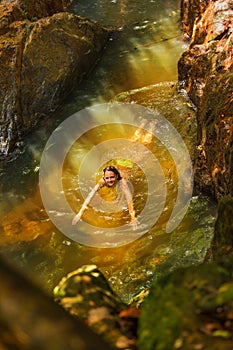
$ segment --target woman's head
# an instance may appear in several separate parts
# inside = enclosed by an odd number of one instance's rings
[[[117,182],[118,181],[122,179],[122,178],[118,170],[113,166],[107,166],[103,171],[103,178],[107,186],[111,187],[115,185]]]

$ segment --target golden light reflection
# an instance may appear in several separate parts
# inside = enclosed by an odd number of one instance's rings
[[[97,96],[93,98],[92,103],[102,103],[106,102],[106,97],[103,93],[105,90],[110,99],[120,92],[126,91],[166,81],[177,81],[177,62],[184,49],[179,26],[179,11],[170,11],[166,18],[159,18],[156,20],[143,20],[140,22],[120,27],[119,32],[114,35],[109,45],[106,49],[106,54],[111,53],[112,57],[110,62],[103,63],[109,66],[109,75],[105,77],[104,72],[99,71],[99,76],[98,83],[95,87]],[[122,2],[121,12],[124,14],[126,3]],[[111,72],[118,72],[113,76]],[[120,42],[121,51],[118,46]],[[116,45],[119,48],[115,50]]]
[[[143,121],[140,129],[129,125],[117,124],[119,125],[111,124],[89,130],[86,134],[80,137],[70,150],[64,162],[63,173],[63,187],[68,201],[75,213],[79,210],[84,198],[80,189],[86,187],[86,195],[102,175],[102,169],[107,165],[113,165],[132,182],[133,187],[137,189],[138,196],[135,197],[135,209],[138,215],[145,206],[148,190],[147,181],[143,172],[137,165],[127,160],[124,161],[114,156],[114,149],[109,149],[107,146],[104,153],[99,155],[102,159],[102,164],[97,173],[95,173],[96,165],[95,153],[93,156],[88,155],[88,165],[84,168],[85,174],[85,183],[80,182],[78,175],[80,166],[83,159],[95,145],[102,144],[108,139],[126,138],[134,142],[138,142],[147,147],[151,151],[155,158],[159,160],[165,176],[168,194],[167,201],[165,205],[167,209],[160,220],[159,225],[166,225],[174,205],[177,195],[178,185],[178,176],[176,166],[170,154],[160,142],[156,140],[152,133],[155,126],[155,121],[150,121],[151,131],[143,129]],[[91,207],[85,211],[83,219],[87,222],[97,227],[114,227],[122,224],[127,218],[127,216],[122,216],[122,212],[118,212],[115,216],[111,214],[102,213]],[[136,158],[139,165],[142,160],[143,154],[137,154]],[[149,121],[144,120],[145,124]],[[119,143],[116,148],[119,149]],[[150,163],[147,168],[150,169]],[[98,209],[98,202],[96,204]]]
[[[129,53],[128,58],[129,70],[136,84],[141,87],[143,81],[143,86],[145,86],[145,80],[147,85],[154,84],[158,82],[169,80],[177,80],[177,75],[176,62],[182,51],[181,43],[179,34],[170,32],[160,33],[161,36],[158,40],[158,33],[154,36],[149,35],[147,40],[142,41],[132,38],[131,43],[134,48],[134,52]]]

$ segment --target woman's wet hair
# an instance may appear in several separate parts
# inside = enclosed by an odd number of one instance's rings
[[[121,180],[122,178],[119,171],[113,166],[107,166],[107,168],[106,166],[103,170],[104,175],[106,171],[110,171],[114,173],[116,175],[117,179],[117,180]]]

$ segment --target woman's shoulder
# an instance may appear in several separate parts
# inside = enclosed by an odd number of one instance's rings
[[[128,185],[128,181],[124,178],[120,178],[122,179],[118,180],[118,183],[122,186],[124,187]]]

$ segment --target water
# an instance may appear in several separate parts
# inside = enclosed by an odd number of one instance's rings
[[[201,261],[210,242],[213,217],[208,200],[204,197],[198,196],[193,197],[188,215],[172,236],[164,231],[164,224],[168,218],[170,209],[167,203],[163,216],[156,226],[140,239],[131,244],[116,248],[104,249],[80,245],[60,232],[52,223],[41,202],[38,180],[41,155],[49,136],[60,123],[74,113],[97,103],[107,102],[118,94],[133,89],[138,89],[151,84],[164,83],[158,92],[162,96],[161,91],[166,81],[177,81],[177,62],[184,47],[181,38],[179,26],[179,1],[110,0],[88,1],[81,0],[73,2],[71,10],[94,21],[116,29],[112,35],[101,60],[89,76],[70,96],[56,113],[53,120],[43,121],[37,131],[28,137],[24,152],[17,159],[2,166],[0,174],[1,180],[1,200],[0,204],[1,220],[0,251],[6,258],[49,293],[64,274],[84,264],[95,263],[100,267],[114,288],[128,301],[133,294],[146,286],[157,265],[163,270],[168,257],[166,268],[170,269],[175,260],[177,266]],[[72,166],[72,151],[66,159],[63,177],[64,185],[72,207],[76,208],[81,199],[75,192],[77,180],[77,168]],[[136,203],[137,211],[145,198],[145,181],[140,182],[142,173],[136,167],[134,180],[141,192],[141,197]],[[99,137],[97,133],[89,136],[83,148],[89,148],[90,138],[92,144],[98,143]],[[169,185],[170,201],[172,204],[178,192],[173,183]],[[179,110],[176,96],[170,109]],[[108,134],[115,138],[114,129],[110,127]],[[89,167],[90,177],[94,175],[91,166]],[[125,128],[124,133],[136,131]],[[164,163],[171,161],[164,156]],[[175,253],[172,243],[178,247]],[[73,151],[80,152],[80,146]],[[193,232],[199,229],[198,235]]]
[[[179,20],[179,1],[110,1],[96,1],[88,5],[83,1],[73,2],[73,9],[80,14],[100,23],[117,29],[110,39],[107,49],[101,61],[101,65],[92,73],[92,79],[83,84],[73,97],[72,104],[75,97],[79,105],[85,95],[85,101],[90,100],[89,104],[106,101],[113,97],[120,92],[145,86],[163,81],[172,81],[177,79],[177,61],[184,48],[184,45],[181,40]]]

